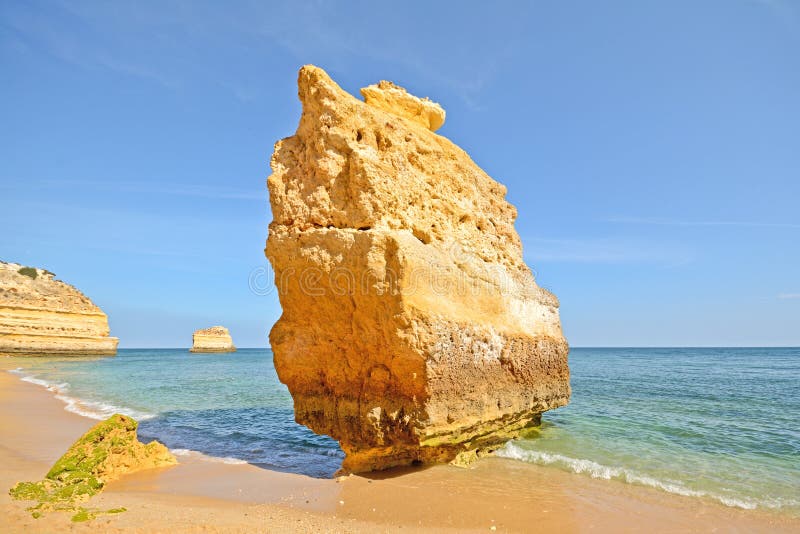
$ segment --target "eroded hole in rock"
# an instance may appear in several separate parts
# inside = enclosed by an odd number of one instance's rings
[[[385,150],[391,147],[392,145],[391,141],[378,130],[375,130],[374,135],[375,133],[376,144],[379,150]]]

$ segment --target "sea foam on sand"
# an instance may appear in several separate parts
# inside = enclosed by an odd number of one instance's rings
[[[40,386],[54,393],[56,398],[65,403],[65,410],[89,418],[97,420],[104,420],[117,413],[129,416],[139,421],[155,418],[155,414],[150,413],[122,406],[118,406],[108,403],[77,398],[68,395],[69,383],[65,382],[52,382],[26,374],[22,368],[16,368],[8,372],[19,375],[22,381]]]
[[[783,499],[756,499],[737,498],[700,490],[694,490],[676,481],[656,479],[625,468],[606,466],[587,459],[577,459],[558,454],[525,449],[512,441],[507,444],[496,452],[496,456],[542,465],[558,467],[575,473],[588,475],[595,479],[618,480],[628,483],[656,488],[674,494],[691,497],[704,497],[713,499],[727,506],[751,510],[760,507],[778,509],[787,506],[797,506],[800,502]]]

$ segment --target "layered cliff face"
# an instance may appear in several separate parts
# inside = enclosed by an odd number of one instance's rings
[[[517,210],[505,201],[506,189],[483,172],[460,147],[433,132],[445,112],[428,100],[408,103],[413,96],[387,82],[365,89],[366,104],[346,93],[319,68],[307,65],[299,72],[299,96],[304,108],[296,134],[276,143],[268,183],[273,218],[265,251],[274,269],[283,314],[269,334],[277,371],[293,396],[297,421],[338,440],[346,455],[343,471],[365,471],[418,462],[450,461],[462,453],[491,449],[539,421],[541,412],[567,404],[570,395],[567,346],[560,327],[557,298],[536,284],[529,268],[523,263],[521,242],[513,227]]]
[[[33,355],[115,355],[119,339],[110,336],[107,316],[84,295],[73,286],[54,279],[54,274],[44,270],[11,263],[0,262],[0,354]]]
[[[198,330],[193,333],[193,345],[189,352],[211,353],[209,352],[234,352],[236,349],[234,345],[228,329],[222,326],[216,326],[205,329]]]

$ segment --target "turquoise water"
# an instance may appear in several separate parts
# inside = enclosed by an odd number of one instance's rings
[[[745,508],[770,508],[800,515],[800,349],[702,349],[573,349],[570,354],[573,394],[571,405],[545,414],[541,429],[532,438],[513,442],[499,451],[502,456],[566,470],[597,478],[612,479]],[[231,462],[244,461],[268,468],[319,476],[331,476],[343,458],[334,440],[318,436],[293,421],[291,397],[276,378],[270,350],[244,349],[234,354],[190,354],[184,350],[121,350],[115,359],[15,359],[16,373],[26,380],[51,388],[66,404],[67,409],[100,419],[118,411],[141,419],[140,435],[158,439],[175,451],[193,450]]]
[[[194,354],[179,349],[123,349],[113,358],[86,359],[60,358],[14,359],[21,369],[16,371],[23,379],[51,388],[67,405],[68,410],[97,419],[104,419],[116,412],[128,414],[140,421],[139,434],[141,439],[157,439],[178,452],[195,451],[233,463],[243,461],[270,469],[302,473],[318,477],[330,477],[339,468],[343,456],[336,442],[329,438],[317,435],[294,422],[292,400],[286,388],[278,380],[272,361],[272,352],[264,349],[240,349],[234,354]]]
[[[504,456],[602,478],[655,487],[672,493],[714,499],[732,507],[777,509],[800,514],[800,349],[709,348],[695,349],[630,349],[572,349],[570,358],[573,395],[569,406],[545,414],[537,438],[510,443],[499,453]]]

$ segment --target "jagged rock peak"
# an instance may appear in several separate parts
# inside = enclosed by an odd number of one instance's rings
[[[432,131],[436,131],[444,124],[446,115],[444,109],[438,104],[427,98],[420,98],[410,94],[404,88],[397,85],[392,82],[383,80],[376,84],[370,85],[360,90],[365,102],[369,105],[418,123]]]

